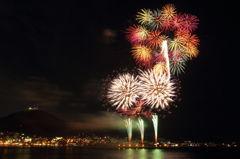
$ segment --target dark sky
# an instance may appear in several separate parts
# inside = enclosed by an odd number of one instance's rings
[[[134,23],[135,13],[142,8],[160,8],[167,3],[174,3],[178,11],[194,14],[200,18],[200,24],[197,33],[201,40],[199,57],[189,62],[185,73],[180,76],[182,84],[181,96],[182,100],[172,114],[160,120],[161,136],[172,139],[226,140],[231,139],[235,140],[240,134],[237,123],[239,119],[239,104],[235,104],[236,96],[232,91],[235,82],[230,79],[230,66],[232,57],[225,56],[238,53],[232,46],[236,40],[235,36],[228,33],[230,28],[234,29],[233,17],[228,15],[227,6],[222,2],[209,4],[209,1],[165,1],[119,1],[84,1],[67,1],[31,1],[27,2],[11,1],[0,1],[0,117],[11,113],[22,110],[31,105],[37,105],[42,109],[72,120],[80,120],[85,115],[98,116],[100,112],[105,110],[99,101],[101,85],[100,81],[113,71],[125,68],[131,69],[136,65],[130,54],[130,45],[124,37],[124,31],[126,27]]]

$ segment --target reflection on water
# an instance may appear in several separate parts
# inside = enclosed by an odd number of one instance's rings
[[[123,150],[123,152],[126,151],[126,159],[145,159],[151,157],[149,158],[156,159],[163,159],[163,151],[159,149],[148,150],[146,149],[126,149],[128,150]]]
[[[220,150],[209,152],[208,150],[200,151],[191,151],[173,150],[151,149],[106,149],[70,148],[16,148],[12,148],[0,147],[0,159],[207,159],[220,158],[224,157],[234,159],[239,159],[231,156],[239,156],[239,152],[227,151]]]
[[[126,152],[126,159],[177,159],[191,159],[191,157],[190,153],[178,152],[170,152],[164,151],[160,149],[125,149],[127,150],[121,150],[121,151],[124,155],[124,151]]]
[[[11,158],[20,159],[31,159],[30,156],[30,148],[26,147],[27,148],[0,148],[1,157],[0,158],[3,159],[13,159]]]
[[[159,149],[156,149],[152,150],[152,157],[153,155],[152,159],[163,159],[164,155],[163,157],[163,151]]]

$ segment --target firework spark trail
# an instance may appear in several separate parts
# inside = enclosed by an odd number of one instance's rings
[[[117,109],[125,109],[125,110],[129,108],[136,103],[138,96],[138,90],[139,82],[136,77],[128,73],[122,75],[120,75],[112,81],[107,93],[107,97],[114,108],[115,106],[116,108]]]
[[[161,53],[163,54],[166,64],[166,71],[168,80],[170,80],[170,66],[168,52],[168,47],[167,42],[165,39],[162,43],[162,49]]]
[[[140,116],[138,119],[137,127],[138,126],[141,136],[141,143],[144,144],[144,122],[142,118]]]
[[[126,129],[127,129],[128,138],[128,142],[130,143],[132,138],[132,120],[133,119],[129,118],[124,120]]]
[[[159,142],[157,141],[158,139],[158,115],[154,114],[153,116],[152,114],[152,120],[154,128],[154,134],[155,138],[153,139],[155,139],[155,143]]]

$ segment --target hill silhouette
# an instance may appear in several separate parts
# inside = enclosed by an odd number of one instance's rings
[[[67,135],[72,131],[68,126],[68,122],[64,120],[60,119],[53,115],[47,112],[40,110],[27,110],[25,111],[17,112],[9,115],[0,119],[0,131],[7,132],[5,131],[12,132],[18,132],[25,133],[30,135],[51,136],[56,136],[63,135],[61,136]]]

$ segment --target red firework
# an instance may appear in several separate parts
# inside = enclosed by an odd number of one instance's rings
[[[133,44],[135,45],[143,43],[144,41],[147,37],[148,32],[144,27],[140,26],[133,25],[135,26],[129,26],[131,27],[127,28],[126,36],[129,41]]]
[[[172,19],[171,23],[172,21],[172,28],[174,29],[178,29],[176,30],[182,29],[183,22],[184,20],[182,15],[178,14]]]
[[[145,106],[144,108],[145,101],[143,100],[139,100],[137,104],[136,104],[134,108],[129,109],[125,110],[123,109],[119,109],[117,112],[123,115],[127,115],[131,117],[129,118],[133,118],[132,119],[137,117],[140,116],[145,116],[146,118],[150,118],[152,115],[151,109],[145,110],[144,111]]]
[[[172,30],[173,28],[172,22],[173,18],[167,18],[169,19],[165,18],[162,17],[161,24],[161,29],[165,30],[163,31]]]
[[[153,49],[155,48],[159,48],[160,46],[160,45],[164,39],[165,38],[161,36],[161,32],[157,30],[153,31],[152,30],[149,34],[147,39],[146,40],[146,45],[151,48]]]
[[[190,36],[189,37],[187,41],[187,44],[185,45],[191,44],[189,45],[198,46],[200,42],[200,41],[198,37],[196,37],[198,36],[194,34]]]
[[[139,116],[140,115],[143,108],[144,102],[144,100],[140,100],[136,105],[134,108],[125,110],[126,109],[120,109],[119,108],[118,113],[125,115],[129,115],[133,117],[135,116]]]
[[[185,42],[185,45],[189,45],[198,46],[200,41],[198,37],[196,36],[198,35],[192,34],[187,30],[178,30],[175,32],[175,36],[179,38]]]
[[[184,39],[188,37],[189,37],[190,33],[191,35],[190,31],[182,29],[179,29],[175,31],[175,36],[179,38],[184,38]]]
[[[183,19],[182,23],[182,27],[180,28],[185,29],[191,31],[191,32],[195,30],[196,29],[197,29],[198,22],[199,20],[196,16],[188,14],[183,14],[182,17]]]

